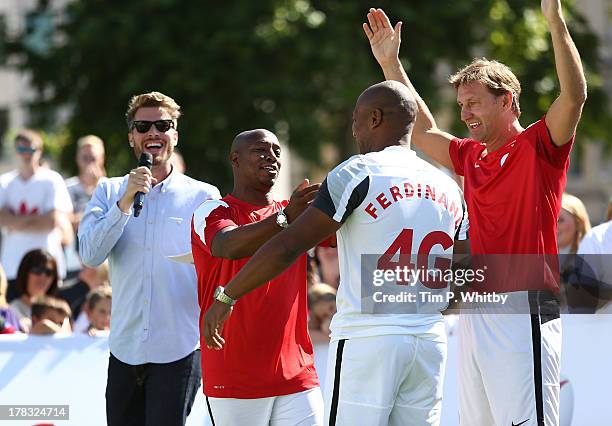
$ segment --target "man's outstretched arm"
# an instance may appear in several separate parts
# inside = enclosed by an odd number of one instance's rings
[[[554,144],[558,146],[562,146],[569,142],[576,130],[587,95],[586,81],[579,53],[570,35],[562,13],[560,0],[541,0],[542,11],[548,23],[552,38],[556,69],[561,89],[560,94],[550,107],[546,116],[546,124]]]
[[[434,118],[427,106],[410,81],[399,59],[399,51],[401,40],[401,29],[402,23],[398,22],[394,28],[391,24],[388,17],[382,9],[371,9],[367,15],[368,23],[363,24],[364,31],[369,40],[373,54],[381,67],[387,80],[394,80],[405,84],[415,97],[419,108],[412,136],[412,140],[417,148],[439,163],[452,170],[454,169],[449,152],[449,145],[454,136],[438,129]]]
[[[276,222],[276,215],[273,215],[261,221],[237,227],[228,227],[221,230],[214,236],[211,246],[211,252],[213,256],[231,259],[239,259],[251,256],[267,241],[281,230],[280,226]],[[290,224],[312,203],[317,194],[320,184],[309,184],[309,180],[305,179],[294,191],[290,199],[288,204],[284,209]],[[197,211],[193,218],[197,218]]]
[[[248,262],[225,287],[225,294],[233,299],[237,299],[274,278],[294,263],[299,256],[337,231],[342,224],[335,221],[316,207],[310,205],[287,229],[273,237],[258,250]],[[220,349],[223,345],[224,341],[221,335],[223,322],[228,318],[231,311],[230,306],[216,300],[205,314],[202,325],[202,334],[210,348]]]

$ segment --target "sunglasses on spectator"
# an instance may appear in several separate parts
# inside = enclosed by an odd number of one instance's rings
[[[37,150],[36,148],[22,145],[17,145],[16,149],[19,154],[32,154],[36,152]]]
[[[135,128],[140,133],[144,133],[148,132],[152,125],[154,125],[158,131],[163,133],[167,132],[171,128],[175,127],[174,121],[170,119],[165,119],[163,120],[150,121],[144,120],[137,120],[132,122],[131,129]]]
[[[30,273],[32,273],[36,275],[40,275],[44,274],[48,276],[52,276],[53,275],[53,271],[51,268],[39,266],[35,266],[30,269]]]

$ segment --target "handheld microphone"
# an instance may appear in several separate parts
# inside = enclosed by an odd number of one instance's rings
[[[134,218],[139,216],[144,204],[144,200],[145,194],[139,191],[135,195],[133,207],[134,211]],[[152,162],[152,155],[149,153],[143,152],[140,157],[138,167],[144,166],[151,170]]]

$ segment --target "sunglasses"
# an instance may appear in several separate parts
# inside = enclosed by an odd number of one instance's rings
[[[17,145],[16,149],[19,154],[32,154],[36,152],[38,150],[35,148],[22,145]]]
[[[174,121],[170,119],[165,119],[163,120],[150,121],[144,120],[137,120],[132,122],[131,130],[135,128],[140,133],[147,133],[153,124],[159,132],[165,133],[170,129],[175,127]]]
[[[52,276],[54,271],[51,268],[39,266],[35,266],[31,268],[29,272],[34,274],[36,275],[40,275],[44,274],[48,276]]]

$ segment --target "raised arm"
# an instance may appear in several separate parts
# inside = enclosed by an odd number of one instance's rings
[[[215,235],[211,244],[211,251],[213,256],[217,257],[233,259],[238,259],[251,256],[267,241],[282,229],[276,222],[276,214],[259,222],[237,227],[228,227],[221,230]],[[312,202],[317,194],[320,184],[309,184],[306,178],[294,191],[287,206],[284,210],[287,216],[289,223],[292,223]]]
[[[434,118],[427,106],[410,81],[399,59],[399,50],[401,42],[401,31],[402,23],[398,22],[394,28],[391,24],[388,17],[382,9],[371,9],[367,15],[368,23],[363,24],[364,31],[369,40],[373,54],[381,67],[387,80],[394,80],[405,84],[415,97],[419,108],[412,136],[412,140],[417,148],[439,163],[452,170],[454,169],[449,152],[449,143],[455,137],[437,128]]]
[[[303,253],[337,231],[342,224],[335,221],[316,207],[310,206],[294,223],[283,232],[279,233],[262,246],[248,262],[225,287],[225,293],[233,299],[237,299],[267,282],[285,270]],[[209,347],[219,349],[223,346],[224,340],[221,336],[222,326],[231,311],[229,306],[216,300],[207,311],[202,324],[202,333]]]
[[[587,97],[586,81],[579,53],[570,35],[562,13],[560,0],[541,0],[542,11],[547,21],[551,33],[557,74],[560,85],[560,93],[549,109],[545,121],[553,142],[556,146],[562,146],[569,142],[575,132],[582,113],[582,109]]]

